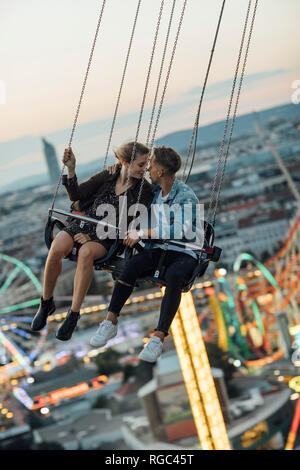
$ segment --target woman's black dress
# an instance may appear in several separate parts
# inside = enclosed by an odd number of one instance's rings
[[[93,242],[97,242],[103,245],[106,248],[107,252],[115,241],[116,231],[109,231],[109,237],[104,239],[98,239],[96,232],[96,225],[91,223],[79,220],[80,219],[69,218],[68,221],[69,223],[62,229],[72,236],[73,240],[75,235],[79,233],[88,234]],[[90,207],[85,210],[84,215],[101,220],[106,216],[99,217],[96,214],[97,209],[100,204],[109,204],[115,207],[116,213],[116,219],[118,219],[119,207],[119,195],[116,194],[114,185],[111,185],[109,191],[95,199],[93,203]],[[115,223],[113,221],[112,225]]]

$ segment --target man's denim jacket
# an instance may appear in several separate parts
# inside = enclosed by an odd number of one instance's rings
[[[199,200],[192,189],[184,183],[176,179],[164,204],[170,208],[169,213],[169,224],[163,223],[161,219],[158,223],[153,225],[153,218],[151,222],[151,207],[157,203],[158,198],[161,188],[157,185],[153,184],[153,198],[151,204],[148,205],[148,219],[149,227],[156,228],[159,240],[176,240],[183,242],[202,244],[203,218],[201,213]],[[150,248],[152,242],[147,240],[145,248]]]

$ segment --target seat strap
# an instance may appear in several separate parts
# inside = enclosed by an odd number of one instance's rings
[[[156,278],[156,279],[163,276],[165,269],[164,263],[166,256],[168,248],[168,243],[166,242],[164,242],[164,246],[163,251],[160,257],[159,261],[158,266],[154,274],[154,278]]]

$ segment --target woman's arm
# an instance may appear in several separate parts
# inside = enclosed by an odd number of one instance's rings
[[[71,149],[66,149],[64,153],[63,162],[67,168],[68,174],[63,176],[62,184],[65,186],[68,193],[70,201],[84,201],[90,199],[97,191],[99,187],[106,179],[108,175],[108,171],[102,171],[94,175],[86,181],[80,184],[78,184],[76,173],[76,160],[74,155]]]
[[[76,173],[76,161],[75,156],[71,148],[67,148],[69,149],[65,149],[64,154],[62,161],[67,168],[68,175],[63,175],[62,183],[66,188],[70,200],[75,201],[79,200],[79,190]]]
[[[76,174],[75,171],[76,165],[76,161],[75,156],[73,153],[72,148],[67,148],[66,150],[65,148],[64,155],[62,161],[67,168],[68,172],[68,179],[69,179],[73,178]]]

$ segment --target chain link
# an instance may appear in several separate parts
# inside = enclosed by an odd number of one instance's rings
[[[108,141],[106,152],[103,165],[103,171],[106,167],[106,164],[108,156],[109,150],[111,144],[112,136],[114,129],[116,118],[119,106],[121,95],[125,78],[127,68],[130,54],[136,26],[137,21],[141,3],[141,0],[138,0],[137,10],[136,11],[132,30],[127,53],[121,81],[121,83],[118,95],[115,109]]]
[[[167,73],[163,91],[161,98],[156,120],[152,137],[150,146],[151,150],[152,151],[154,144],[156,134],[159,121],[163,104],[166,92],[169,79],[171,70],[173,63],[174,58],[179,36],[181,29],[185,11],[187,0],[184,0],[184,1],[178,26],[174,43],[170,61]]]
[[[187,0],[185,0],[183,6],[179,22],[175,39],[173,47],[170,61],[162,94],[161,98],[154,128],[150,146],[150,151],[148,156],[146,168],[144,172],[141,184],[139,190],[138,198],[136,204],[135,214],[136,214],[138,205],[141,197],[142,192],[145,179],[145,175],[150,158],[153,150],[155,137],[160,117],[164,99],[167,87],[172,66],[173,62],[178,41],[179,36],[181,29],[184,15],[187,2]]]
[[[238,89],[236,101],[233,116],[226,150],[225,157],[223,164],[222,171],[215,204],[213,216],[213,225],[215,225],[217,207],[218,207],[219,200],[225,172],[226,165],[229,153],[229,150],[231,142],[233,130],[236,118],[238,105],[245,71],[249,50],[253,29],[258,4],[258,0],[256,0],[255,4],[251,23],[249,33],[243,65]]]
[[[216,43],[223,14],[225,4],[225,0],[224,0],[222,5],[217,27],[214,39],[209,61],[204,82],[202,89],[200,100],[193,129],[192,135],[189,144],[187,154],[183,171],[181,179],[183,181],[188,163],[193,142],[194,140],[194,148],[192,160],[190,167],[189,172],[185,180],[185,184],[188,181],[194,161],[195,153],[196,153],[197,139],[198,129],[201,109],[204,95],[207,83],[215,48]]]
[[[169,21],[168,27],[163,53],[159,73],[156,90],[152,108],[152,112],[151,114],[146,143],[147,147],[149,144],[150,136],[152,127],[153,119],[155,112],[156,105],[160,84],[165,58],[167,48],[169,39],[170,31],[174,13],[175,6],[176,4],[176,0],[173,0],[172,8]]]
[[[156,27],[152,48],[150,60],[148,68],[145,86],[142,101],[137,127],[136,134],[133,146],[129,167],[130,168],[134,160],[136,151],[136,146],[138,139],[141,124],[144,108],[150,78],[152,67],[156,46],[158,34],[160,26],[162,14],[164,6],[164,0],[162,0],[161,3],[157,22]],[[126,181],[126,189],[124,197],[127,197],[129,187],[130,175],[129,169],[128,171]],[[139,202],[142,190],[141,188],[144,183],[144,175],[143,175],[139,193],[138,202],[137,200],[136,206]],[[119,217],[119,225],[122,219],[125,206],[125,204],[123,204],[120,216]]]
[[[219,176],[219,170],[223,156],[224,147],[229,123],[230,115],[234,94],[237,78],[240,63],[246,32],[252,0],[249,0],[245,22],[243,30],[242,38],[240,46],[236,68],[230,97],[229,102],[226,119],[225,122],[223,135],[218,156],[218,160],[215,174],[212,186],[209,204],[208,215],[207,220],[210,221],[212,208],[218,176]]]
[[[95,47],[101,23],[105,5],[107,0],[103,0],[99,16],[95,34],[93,41],[91,50],[86,71],[83,83],[79,100],[76,111],[74,120],[68,146],[70,150],[73,139],[74,134],[76,127],[80,109],[85,90],[86,84],[91,65]],[[63,176],[65,165],[63,164],[58,183],[57,184],[54,195],[51,207],[51,210],[53,210],[55,202],[58,192],[61,181]]]
[[[249,16],[252,0],[249,0],[245,23],[238,57],[237,63],[229,105],[224,130],[223,138],[220,149],[218,163],[212,188],[211,193],[209,211],[207,222],[208,222],[204,232],[204,243],[206,236],[210,220],[211,208],[215,191],[216,182],[219,171],[219,167],[221,163],[224,146],[228,127],[229,119],[238,72],[242,53]],[[225,172],[226,164],[229,152],[230,143],[236,116],[240,93],[245,70],[248,54],[255,18],[258,0],[256,0],[247,44],[238,91],[230,131],[230,136],[229,138],[222,170],[216,201],[213,214],[213,228],[215,225],[216,213],[223,179]],[[200,261],[202,260],[203,252],[201,252]]]

